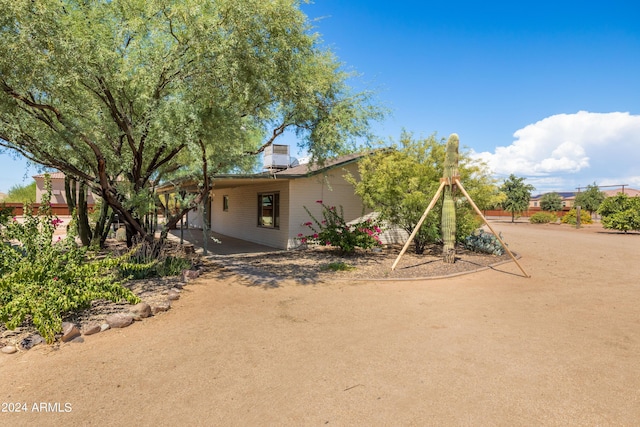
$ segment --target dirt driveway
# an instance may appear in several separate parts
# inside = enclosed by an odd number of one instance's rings
[[[54,351],[39,348],[17,355],[0,355],[0,425],[120,426],[125,425],[510,425],[636,425],[640,416],[640,235],[609,234],[596,227],[577,230],[565,226],[495,223],[511,247],[523,256],[520,261],[532,278],[524,278],[512,262],[480,273],[443,280],[388,282],[340,282],[310,285],[285,284],[276,288],[251,287],[235,276],[204,278],[190,285],[171,311],[128,327],[87,337],[83,344],[66,344]],[[5,412],[18,404],[28,412]]]

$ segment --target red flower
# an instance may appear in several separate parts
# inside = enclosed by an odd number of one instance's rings
[[[321,204],[322,204],[322,200],[317,200],[316,203]]]

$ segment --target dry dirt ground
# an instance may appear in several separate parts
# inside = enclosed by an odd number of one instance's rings
[[[566,226],[494,223],[512,249],[522,256],[519,261],[532,278],[525,278],[513,262],[476,273],[435,280],[316,280],[300,284],[288,282],[258,286],[227,269],[219,269],[189,284],[171,310],[123,329],[87,336],[83,344],[64,344],[55,350],[41,345],[25,353],[0,356],[0,425],[104,426],[109,425],[635,425],[640,417],[640,234],[613,234],[594,226],[577,230]],[[14,412],[18,405],[27,412]]]

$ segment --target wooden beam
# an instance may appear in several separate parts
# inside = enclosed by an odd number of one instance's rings
[[[509,249],[505,243],[501,238],[498,233],[495,232],[482,213],[469,195],[464,188],[459,179],[456,179],[455,182],[475,210],[478,215],[482,218],[484,222],[499,241],[516,264],[523,273],[526,278],[532,277],[527,274],[523,268],[519,263],[513,254]]]
[[[392,265],[391,270],[394,270],[397,264],[406,251],[408,247],[414,238],[420,228],[422,224],[425,220],[430,210],[432,209],[440,195],[444,186],[447,184],[446,180],[441,180],[440,185],[434,197],[429,205],[425,211],[405,244],[402,249],[400,253]]]

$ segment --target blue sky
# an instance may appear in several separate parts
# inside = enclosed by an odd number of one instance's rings
[[[624,184],[640,189],[640,23],[640,5],[634,1],[487,1],[483,2],[429,1],[318,0],[302,7],[323,39],[348,69],[361,73],[352,83],[356,88],[376,90],[378,102],[392,110],[390,116],[374,127],[381,140],[398,139],[402,128],[424,137],[436,132],[443,138],[454,132],[459,134],[461,142],[489,163],[498,178],[502,179],[512,173],[524,177],[540,191],[567,191],[596,182],[601,185]],[[6,192],[11,185],[29,183],[35,170],[25,170],[24,164],[3,153],[0,157],[0,191]]]

